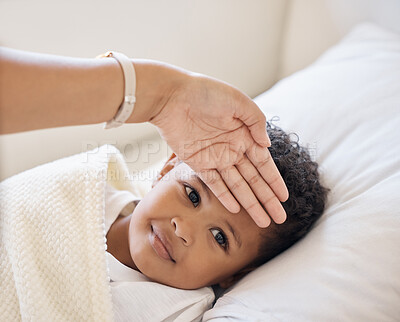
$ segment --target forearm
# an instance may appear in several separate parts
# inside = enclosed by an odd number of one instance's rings
[[[31,53],[4,48],[0,48],[0,133],[4,134],[52,127],[91,124],[104,122],[110,120],[115,114],[123,99],[123,90],[124,86],[122,70],[117,61],[111,58],[93,59],[75,58]],[[188,75],[184,72],[164,64],[148,61],[134,61],[137,81],[135,110],[127,122],[145,122],[151,120],[159,111],[176,84]]]

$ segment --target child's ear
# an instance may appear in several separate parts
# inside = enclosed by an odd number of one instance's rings
[[[243,269],[231,276],[227,278],[223,281],[219,283],[219,286],[222,288],[226,289],[230,287],[236,283],[247,274],[255,269],[254,267],[249,267]]]
[[[169,158],[165,163],[159,174],[158,174],[156,179],[154,180],[152,184],[152,188],[161,180],[163,176],[173,169],[180,161],[176,155],[174,154],[176,153],[172,153],[172,154]]]

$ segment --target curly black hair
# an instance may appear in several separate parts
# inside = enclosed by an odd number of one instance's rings
[[[318,169],[318,164],[313,161],[307,149],[299,145],[297,135],[293,133],[288,134],[278,127],[267,121],[267,131],[271,141],[270,153],[287,186],[289,193],[289,197],[287,201],[282,203],[287,215],[286,221],[282,224],[275,224],[273,221],[263,234],[263,241],[259,249],[259,255],[248,267],[248,271],[261,265],[284,251],[306,235],[311,229],[313,225],[322,214],[324,210],[327,196],[329,190],[321,184]]]

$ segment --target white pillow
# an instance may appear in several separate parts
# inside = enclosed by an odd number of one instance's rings
[[[256,98],[256,102],[270,118],[277,114],[281,120],[277,124],[287,131],[293,131],[299,134],[301,143],[309,147],[321,167],[323,183],[331,189],[325,213],[307,237],[279,256],[247,276],[220,298],[212,309],[205,313],[203,320],[223,318],[252,321],[398,321],[400,314],[400,132],[400,36],[372,24],[365,24],[357,27],[340,43],[328,51],[314,64],[280,82],[272,89]]]

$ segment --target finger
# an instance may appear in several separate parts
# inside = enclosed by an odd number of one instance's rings
[[[263,228],[269,226],[271,222],[270,216],[267,216],[265,210],[261,206],[259,202],[250,188],[247,183],[238,171],[234,165],[230,167],[220,171],[222,177],[229,188],[231,192],[242,206],[248,213],[258,226]]]
[[[289,194],[285,183],[275,164],[271,155],[268,149],[259,146],[254,144],[245,152],[251,162],[262,176],[279,200],[283,202],[287,200],[289,196]]]
[[[238,213],[240,210],[240,206],[227,187],[224,182],[217,170],[205,170],[198,173],[198,175],[202,181],[206,184],[227,210],[233,213]]]
[[[271,142],[268,136],[266,128],[266,118],[262,111],[259,108],[250,98],[246,97],[246,101],[238,106],[237,110],[235,112],[235,116],[243,122],[247,126],[250,131],[251,135],[256,143],[264,147],[268,147],[271,146]]]
[[[248,159],[245,155],[244,157],[236,166],[239,172],[247,182],[259,201],[264,207],[264,208],[275,223],[280,224],[284,222],[287,218],[286,213],[283,207],[272,190],[265,181],[261,175],[254,166]]]

